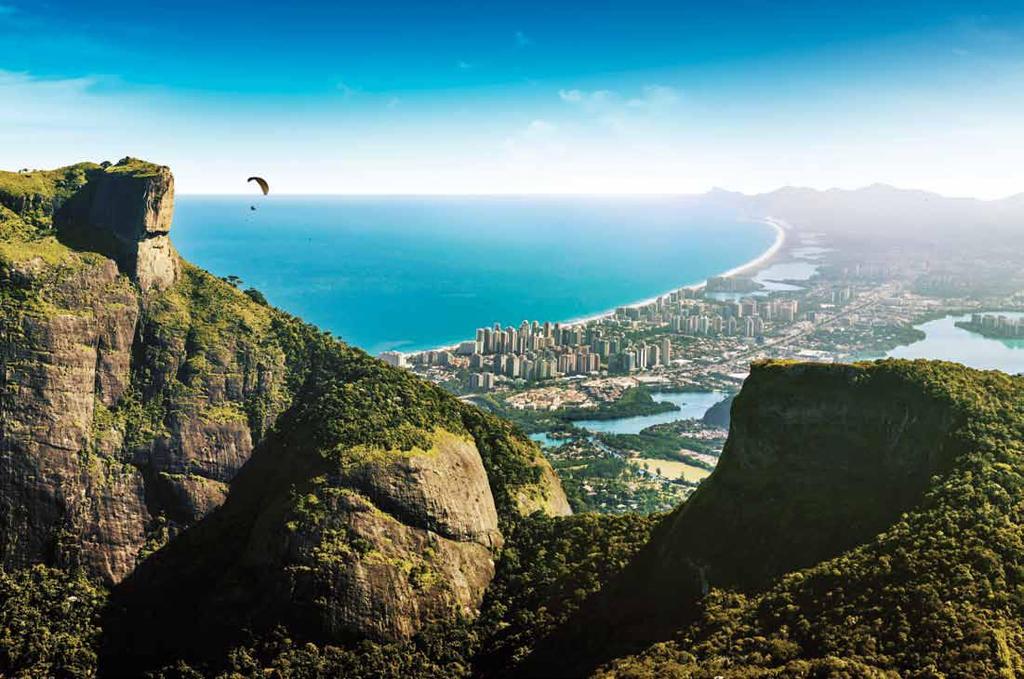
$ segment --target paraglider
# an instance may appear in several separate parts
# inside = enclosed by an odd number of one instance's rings
[[[263,195],[267,195],[269,192],[269,185],[267,181],[261,177],[255,176],[247,178],[247,182],[251,182],[255,181],[259,186],[262,191]]]
[[[247,183],[255,181],[259,186],[264,196],[269,194],[269,184],[264,178],[256,176],[252,176],[247,179]],[[256,211],[256,206],[251,204],[250,209],[252,211]]]

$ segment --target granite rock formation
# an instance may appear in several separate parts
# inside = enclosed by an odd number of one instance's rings
[[[393,370],[181,260],[170,243],[174,179],[165,167],[128,159],[113,165],[82,164],[47,172],[0,173],[0,564],[11,570],[37,563],[78,567],[112,585],[145,567],[122,591],[139,594],[185,546],[215,535],[238,550],[190,552],[191,568],[243,577],[254,563],[265,576],[266,609],[244,607],[226,586],[212,617],[235,615],[257,624],[273,611],[313,635],[331,638],[401,638],[443,615],[473,615],[491,576],[505,525],[524,511],[568,512],[563,491],[534,445],[508,426],[401,371]],[[239,521],[251,527],[248,533],[217,532]],[[328,413],[324,388],[342,400]]]
[[[599,663],[670,638],[700,615],[699,601],[714,588],[756,592],[780,576],[825,561],[872,539],[921,501],[928,485],[948,472],[964,447],[958,433],[967,424],[958,402],[945,394],[927,392],[909,365],[895,362],[878,366],[794,364],[783,360],[757,363],[732,405],[730,434],[716,470],[689,499],[657,526],[650,540],[618,578],[584,606],[576,620],[538,650],[526,672],[544,669],[557,676],[587,674]],[[574,655],[560,652],[563,647],[575,648]]]

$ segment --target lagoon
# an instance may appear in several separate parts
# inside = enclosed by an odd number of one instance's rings
[[[927,334],[924,340],[889,351],[887,357],[913,359],[922,358],[954,361],[977,369],[997,369],[1011,374],[1024,373],[1024,339],[992,339],[955,326],[955,322],[970,319],[970,315],[945,317],[915,326]],[[1008,317],[1020,317],[1024,314],[1007,312]]]
[[[652,425],[668,423],[686,419],[701,419],[711,406],[726,397],[722,392],[653,392],[652,397],[655,401],[675,403],[681,409],[651,415],[628,417],[609,420],[586,420],[574,421],[574,425],[594,433],[635,434]]]
[[[635,434],[650,426],[669,423],[681,420],[702,418],[709,408],[726,397],[725,393],[714,391],[697,391],[695,392],[652,392],[652,398],[659,402],[668,402],[676,404],[681,409],[650,415],[629,417],[607,420],[582,420],[572,422],[576,426],[592,433]],[[531,439],[544,447],[556,447],[565,441],[551,438],[547,431],[530,434]]]

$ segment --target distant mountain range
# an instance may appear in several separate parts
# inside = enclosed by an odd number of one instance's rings
[[[815,231],[849,235],[868,235],[885,239],[916,238],[939,235],[952,237],[977,235],[979,230],[1017,238],[1024,229],[1024,193],[997,200],[950,197],[924,191],[897,188],[884,184],[874,184],[863,188],[852,190],[839,189],[819,190],[797,187],[784,187],[768,193],[749,195],[716,188],[696,198],[715,204],[729,206],[757,216],[776,216],[801,227]]]

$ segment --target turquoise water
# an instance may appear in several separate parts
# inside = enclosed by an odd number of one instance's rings
[[[956,321],[969,320],[970,315],[960,316],[950,316],[915,326],[926,333],[925,339],[912,344],[896,348],[888,353],[889,357],[914,359],[921,358],[950,360],[979,369],[997,369],[1011,374],[1024,373],[1024,339],[1001,340],[988,338],[954,326]],[[1021,313],[1004,313],[1010,317],[1021,317]]]
[[[653,392],[652,396],[656,401],[673,403],[680,407],[680,410],[644,416],[627,417],[610,420],[584,420],[572,422],[574,425],[594,433],[637,434],[647,427],[658,424],[663,424],[686,419],[700,419],[712,405],[722,400],[726,396],[721,392],[689,392],[683,393]],[[565,440],[553,439],[545,432],[530,434],[531,439],[545,447],[556,447],[563,444]]]
[[[536,433],[529,434],[529,438],[544,447],[556,447],[565,443],[565,440],[551,438],[547,432],[538,432]]]
[[[628,434],[637,434],[647,427],[687,419],[702,418],[710,407],[726,396],[720,392],[700,392],[668,393],[656,392],[651,395],[657,402],[670,402],[679,406],[680,410],[641,416],[628,417],[610,420],[584,420],[573,422],[575,426],[597,433]]]
[[[392,348],[407,351],[445,345],[471,337],[475,328],[497,322],[516,325],[523,320],[564,320],[592,314],[702,280],[752,259],[771,246],[775,231],[764,224],[739,221],[731,215],[700,208],[682,199],[658,197],[602,198],[491,197],[270,197],[265,198],[178,196],[172,238],[182,255],[219,276],[235,275],[262,291],[271,302],[373,353]]]

